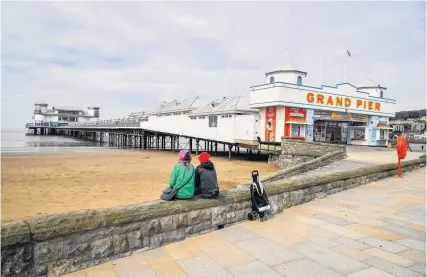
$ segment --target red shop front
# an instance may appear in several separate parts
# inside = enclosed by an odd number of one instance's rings
[[[298,139],[305,140],[306,134],[307,117],[307,113],[306,109],[301,108],[285,107],[285,137],[289,137]]]

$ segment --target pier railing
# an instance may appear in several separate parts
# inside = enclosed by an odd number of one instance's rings
[[[144,118],[140,117],[129,117],[127,118],[114,119],[106,120],[101,120],[97,121],[87,122],[69,123],[68,127],[139,127],[140,125],[140,121]]]

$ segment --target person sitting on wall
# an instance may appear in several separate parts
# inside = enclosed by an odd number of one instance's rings
[[[178,162],[173,168],[172,174],[171,174],[169,182],[169,187],[172,188],[179,189],[179,190],[176,196],[177,199],[189,199],[193,197],[195,188],[194,187],[195,171],[194,167],[191,163],[191,156],[188,150],[180,150],[178,157]]]
[[[195,195],[199,195],[204,198],[213,198],[219,195],[219,190],[217,180],[217,176],[216,171],[214,165],[210,160],[210,154],[206,152],[202,152],[198,157],[199,161],[200,161],[200,165],[196,167],[195,180]]]

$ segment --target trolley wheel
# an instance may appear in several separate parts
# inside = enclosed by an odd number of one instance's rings
[[[266,214],[264,212],[260,212],[259,214],[259,218],[261,222],[265,221],[267,218]]]
[[[254,216],[252,212],[251,212],[249,213],[248,213],[247,217],[249,218],[247,219],[251,221],[254,220]]]

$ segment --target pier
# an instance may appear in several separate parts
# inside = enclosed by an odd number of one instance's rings
[[[180,134],[153,131],[138,127],[139,123],[136,119],[123,119],[119,121],[106,120],[102,122],[63,126],[52,126],[47,124],[39,125],[30,123],[26,125],[28,131],[26,135],[52,135],[63,136],[99,142],[99,146],[107,146],[127,149],[162,150],[175,152],[183,149],[187,149],[192,153],[198,154],[204,151],[210,152],[214,155],[221,155],[228,154],[228,158],[231,159],[233,154],[240,155],[240,143],[233,143],[208,139]],[[255,144],[250,147],[245,147],[247,156],[252,157],[252,151],[256,148]]]

